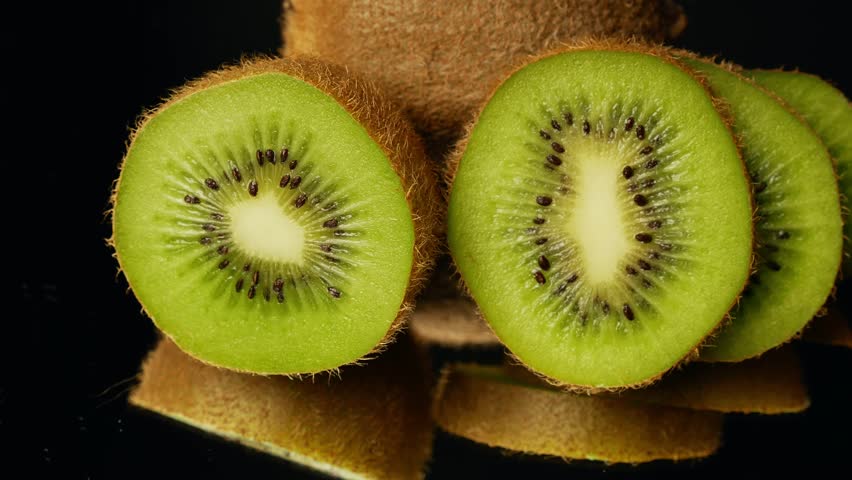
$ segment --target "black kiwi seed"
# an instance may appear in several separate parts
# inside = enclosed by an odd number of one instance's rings
[[[334,287],[329,286],[328,288],[327,286],[327,290],[332,297],[336,298],[340,298],[341,294],[339,290]]]
[[[610,311],[610,307],[608,303],[609,302],[604,301],[602,304],[601,308],[604,315],[609,315]]]
[[[556,130],[561,130],[561,126],[554,118],[551,122],[551,126]]]
[[[537,283],[541,284],[545,284],[546,283],[546,279],[544,275],[541,271],[536,271],[533,275]]]
[[[290,181],[290,176],[289,174],[285,174],[281,179],[279,183],[280,188],[285,188],[288,184]]]
[[[638,273],[636,269],[633,267],[629,265],[625,268],[626,273],[630,275],[635,275]]]
[[[290,170],[294,170],[297,167],[298,161],[295,159],[291,161],[288,166]]]
[[[569,112],[564,115],[565,122],[566,122],[568,126],[573,126],[574,121],[573,118],[573,114]]]
[[[563,293],[567,288],[567,282],[563,282],[554,290],[554,294],[558,294],[556,295]]]
[[[542,255],[538,257],[538,265],[539,265],[541,269],[546,271],[549,270],[551,265],[549,260],[543,255]]]
[[[652,284],[648,279],[644,279],[643,277],[642,282],[642,283],[645,288],[649,288],[653,285]]]
[[[634,175],[634,171],[632,167],[628,165],[622,169],[622,174],[625,179],[629,179]]]
[[[566,283],[572,283],[578,280],[578,274],[574,273],[566,280]]]
[[[624,130],[626,131],[630,131],[634,127],[635,121],[634,117],[629,117],[626,121],[624,126]]]
[[[627,320],[634,320],[634,314],[631,308],[628,304],[625,303],[622,308],[622,312]]]
[[[332,248],[331,245],[327,244],[321,244],[320,247],[321,250],[325,252],[331,252]]]
[[[200,237],[202,238],[198,241],[203,245],[207,245],[211,243],[211,238],[207,237]]]
[[[265,151],[265,159],[274,165],[275,161],[275,154],[273,150],[269,149]]]
[[[639,140],[643,140],[645,137],[645,127],[642,125],[638,125],[636,128],[636,136]]]
[[[283,291],[278,291],[277,295],[277,299],[278,303],[283,303],[284,301],[285,300]]]
[[[643,206],[647,205],[648,201],[646,197],[642,194],[638,194],[633,197],[634,202],[639,206]]]
[[[545,237],[540,238],[536,239],[534,243],[537,245],[542,245],[548,241],[549,240]]]
[[[298,187],[302,180],[303,179],[299,176],[297,176],[293,178],[290,184],[290,189],[294,189]]]
[[[229,265],[230,261],[226,259],[219,263],[218,267],[219,269],[223,269],[227,267]]]
[[[202,225],[202,229],[210,232],[215,231],[215,226],[209,223],[206,223]]]
[[[537,217],[533,219],[533,223],[539,225],[544,224],[546,220],[542,217]]]
[[[548,206],[552,204],[552,198],[547,196],[537,196],[536,198],[536,202],[541,206]]]
[[[790,238],[790,233],[786,231],[781,230],[776,233],[776,237],[781,240],[785,240]]]
[[[546,160],[551,164],[555,166],[559,166],[562,164],[562,160],[558,157],[552,154],[548,154],[550,155],[547,155]]]
[[[307,199],[307,195],[305,193],[301,193],[294,201],[293,205],[297,208],[298,208],[302,207],[305,203]]]
[[[262,166],[264,162],[264,156],[262,151],[261,150],[257,150],[256,153],[256,159],[258,163],[258,165]]]
[[[658,165],[659,163],[660,162],[656,159],[649,159],[645,164],[645,168],[648,169],[652,169]]]
[[[338,226],[339,222],[337,218],[333,218],[328,220],[327,220],[323,223],[323,227],[328,228],[334,228]]]
[[[251,180],[249,183],[248,187],[248,191],[251,196],[256,196],[258,192],[258,184],[255,180]]]
[[[589,122],[586,120],[585,119],[582,125],[582,130],[584,135],[588,135],[590,132],[591,128]]]
[[[780,271],[781,269],[781,265],[774,261],[769,260],[766,264],[768,268],[774,271]]]
[[[565,150],[563,146],[557,142],[553,142],[552,141],[551,146],[554,151],[558,153],[564,153]]]
[[[242,178],[241,173],[237,167],[234,167],[232,170],[232,174],[234,178],[237,182],[240,182]]]
[[[243,270],[245,272],[249,271],[251,267],[249,263],[244,264],[242,271]]]
[[[196,204],[200,203],[200,200],[196,197],[191,195],[187,195],[184,197],[184,201],[189,204]]]
[[[662,226],[662,222],[659,220],[652,220],[647,224],[649,228],[656,229],[660,228]]]
[[[652,266],[646,261],[641,259],[637,262],[638,264],[642,270],[651,270]]]
[[[238,280],[237,281],[235,287],[235,291],[239,293],[242,289],[244,282],[245,281],[241,278]]]
[[[279,276],[274,282],[272,287],[273,291],[278,292],[282,291],[283,285],[283,279]]]
[[[220,213],[214,213],[216,212],[210,214],[211,219],[220,221],[224,219],[224,215]]]
[[[550,134],[543,130],[539,130],[541,131],[539,133],[542,138],[546,140],[550,140],[551,138]]]
[[[653,147],[649,145],[640,150],[640,155],[646,155],[650,154],[653,150]]]
[[[282,164],[286,162],[288,158],[289,154],[289,150],[287,148],[283,148],[281,151],[280,156],[281,157],[280,160]]]
[[[652,242],[653,238],[650,234],[646,233],[638,233],[634,236],[636,240],[642,243],[647,243]]]
[[[247,296],[249,300],[253,299],[256,293],[256,287],[257,286],[253,285],[248,289]]]
[[[217,250],[217,251],[220,255],[224,255],[228,253],[229,252],[229,248],[225,245],[221,245]]]
[[[648,255],[649,258],[654,259],[659,259],[660,257],[659,253],[654,251],[650,251]]]
[[[218,190],[219,186],[217,182],[212,178],[208,178],[206,179],[205,180],[205,185],[209,188],[213,190]]]

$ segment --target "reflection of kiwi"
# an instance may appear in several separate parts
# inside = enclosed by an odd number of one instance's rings
[[[841,312],[833,309],[829,309],[827,315],[823,317],[815,319],[805,332],[803,336],[803,340],[813,343],[840,346],[852,348],[852,326],[849,319]]]
[[[166,340],[153,351],[145,362],[140,384],[129,398],[132,403],[226,438],[343,478],[422,478],[423,467],[431,452],[432,423],[429,417],[428,387],[422,373],[415,366],[417,362],[407,345],[395,345],[383,356],[365,367],[343,368],[343,379],[331,376],[302,381],[283,378],[246,375],[210,367],[192,359]]]
[[[802,379],[802,370],[798,356],[793,349],[787,347],[771,351],[760,357],[736,363],[709,363],[693,362],[682,370],[672,373],[659,382],[644,389],[628,390],[619,394],[621,398],[700,410],[708,410],[729,413],[750,413],[773,414],[802,412],[810,403],[807,391]]]
[[[801,115],[821,137],[836,162],[842,201],[848,213],[852,199],[852,107],[842,92],[818,77],[799,72],[769,71],[756,70],[745,73],[760,84],[774,92]],[[852,224],[847,220],[844,231],[846,239],[844,269],[852,276]]]
[[[686,26],[682,9],[671,0],[536,0],[464,1],[450,6],[443,3],[399,0],[285,0],[284,44],[287,54],[312,54],[348,66],[383,85],[394,99],[405,108],[419,129],[444,137],[456,135],[507,69],[541,51],[587,35],[610,36],[616,34],[646,38],[659,41],[676,36]]]
[[[439,223],[436,181],[413,130],[372,85],[347,76],[345,71],[316,61],[258,60],[215,72],[186,86],[142,121],[133,136],[114,195],[113,238],[117,258],[136,296],[157,325],[190,355],[219,366],[262,373],[301,373],[322,371],[355,361],[372,351],[398,327],[423,280],[436,246],[434,230]]]
[[[445,369],[433,412],[439,426],[450,433],[489,445],[527,453],[558,456],[567,458],[637,463],[661,459],[680,459],[702,457],[712,454],[719,446],[723,415],[713,412],[703,412],[558,391],[535,378],[530,377],[522,381],[513,378],[500,367],[462,365]]]
[[[559,383],[590,388],[610,388],[648,383],[694,352],[699,343],[718,326],[744,286],[751,262],[752,229],[750,191],[742,163],[725,120],[716,111],[713,99],[700,83],[658,51],[651,55],[634,45],[592,44],[545,57],[515,72],[496,91],[477,120],[451,168],[448,231],[449,246],[467,288],[499,338],[525,365]]]
[[[842,226],[836,179],[830,158],[821,141],[806,124],[799,120],[763,90],[733,72],[708,62],[687,58],[688,65],[704,75],[711,89],[728,102],[733,121],[733,129],[740,139],[744,159],[753,183],[756,212],[756,264],[743,298],[732,314],[732,321],[701,353],[702,360],[737,361],[757,355],[788,340],[798,333],[822,307],[832,290],[842,256]]]

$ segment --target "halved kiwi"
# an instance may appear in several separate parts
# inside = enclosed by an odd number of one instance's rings
[[[407,314],[433,260],[441,212],[436,178],[412,128],[372,84],[349,76],[345,70],[313,60],[258,59],[212,73],[184,87],[141,121],[132,138],[113,197],[113,239],[116,257],[132,289],[148,315],[180,347],[198,359],[221,367],[260,373],[293,374],[326,371],[362,358],[387,340]]]
[[[541,51],[590,35],[603,36],[624,35],[660,41],[677,36],[687,24],[683,11],[673,0],[503,0],[497,3],[485,0],[466,1],[449,6],[442,3],[393,0],[285,0],[284,5],[283,33],[285,53],[315,55],[347,66],[382,85],[393,99],[405,108],[418,129],[440,138],[455,138],[506,71]]]
[[[684,58],[686,63],[704,77],[713,92],[727,101],[733,120],[733,129],[741,141],[742,153],[752,181],[756,211],[756,265],[742,299],[731,313],[732,322],[701,351],[700,359],[716,361],[738,361],[758,355],[787,341],[801,331],[825,303],[833,288],[842,257],[842,224],[835,173],[828,153],[817,135],[764,90],[733,71],[700,59]]]
[[[613,463],[637,463],[663,459],[675,460],[708,456],[719,447],[722,428],[722,414],[654,405],[597,396],[589,396],[560,391],[531,376],[522,380],[506,372],[504,367],[489,367],[474,365],[457,365],[446,369],[443,373],[434,408],[435,419],[440,427],[450,433],[488,445],[525,453],[556,456],[571,459],[598,460]]]
[[[690,355],[720,323],[744,287],[751,263],[752,229],[750,189],[739,154],[725,119],[718,113],[707,90],[663,52],[632,44],[601,43],[581,46],[541,58],[513,73],[494,93],[461,146],[449,172],[448,244],[465,284],[499,339],[526,365],[557,383],[587,389],[616,388],[649,383]]]
[[[841,199],[847,216],[852,199],[852,107],[841,91],[819,77],[801,72],[773,70],[753,70],[744,73],[762,86],[772,91],[804,118],[822,139],[836,163]],[[852,227],[847,219],[844,227],[845,243],[844,270],[852,275]]]
[[[170,341],[164,339],[147,358],[140,376],[141,382],[129,397],[131,403],[225,438],[341,478],[408,479],[422,478],[425,463],[431,455],[433,424],[429,414],[428,385],[411,347],[403,342],[390,348],[387,353],[366,367],[351,367],[343,369],[343,377],[324,374],[320,377],[302,381],[280,377],[266,377],[241,374],[205,365],[182,352]]]

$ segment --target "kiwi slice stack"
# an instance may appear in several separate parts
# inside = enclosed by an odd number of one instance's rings
[[[388,341],[406,317],[434,259],[441,214],[436,178],[412,127],[372,84],[352,77],[344,69],[313,60],[258,59],[218,71],[187,85],[141,121],[131,140],[113,198],[113,246],[122,271],[147,314],[180,348],[204,362],[236,370],[272,374],[301,374],[330,370],[365,357]]]

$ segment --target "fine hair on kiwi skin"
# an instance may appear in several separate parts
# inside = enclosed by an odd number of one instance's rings
[[[405,109],[419,130],[429,137],[455,139],[502,74],[516,63],[540,52],[583,37],[621,35],[661,41],[677,37],[687,24],[681,7],[671,0],[501,0],[497,1],[475,0],[447,6],[441,3],[406,0],[285,0],[283,21],[284,51],[288,54],[312,54],[345,65],[383,85],[391,97]]]
[[[246,375],[206,365],[187,355],[167,339],[163,339],[147,357],[139,375],[139,383],[129,396],[130,404],[252,448],[340,478],[421,479],[432,449],[433,423],[429,413],[429,379],[419,364],[416,351],[406,338],[396,342],[379,358],[365,366],[343,366],[340,377],[329,373],[320,374],[311,379],[298,380],[277,376]]]
[[[517,66],[503,77],[511,80],[521,71],[543,60],[549,60],[564,53],[571,54],[578,52],[616,52],[620,54],[638,54],[652,58],[675,69],[683,75],[703,97],[708,106],[712,105],[704,115],[712,111],[710,115],[718,121],[715,140],[721,141],[720,145],[715,145],[713,155],[723,155],[719,151],[725,151],[726,184],[731,181],[735,185],[736,197],[740,200],[731,200],[737,205],[733,211],[738,213],[730,219],[736,224],[733,228],[738,231],[736,254],[736,280],[732,279],[718,284],[732,287],[730,294],[724,293],[725,305],[721,304],[722,296],[717,296],[715,302],[719,303],[718,308],[714,308],[714,312],[718,311],[718,316],[714,313],[714,323],[703,335],[694,339],[678,359],[672,361],[670,365],[653,375],[619,384],[591,384],[558,378],[542,371],[543,363],[539,360],[537,365],[530,365],[529,361],[515,351],[512,345],[501,334],[500,328],[492,323],[492,327],[517,360],[553,384],[567,389],[585,392],[593,392],[643,386],[658,380],[665,372],[678,365],[696,358],[700,347],[705,339],[711,337],[714,332],[723,326],[727,318],[727,312],[738,302],[739,296],[746,284],[747,274],[751,269],[753,258],[751,249],[754,239],[752,218],[753,206],[746,168],[742,161],[737,143],[731,131],[731,119],[723,101],[712,95],[700,78],[693,77],[688,69],[671,56],[671,52],[668,48],[649,44],[631,39],[619,39],[596,39],[579,42],[544,53]],[[584,121],[582,116],[565,114],[564,121],[561,116],[564,112],[555,112],[549,112],[553,116],[552,125],[534,129],[535,137],[541,136],[548,144],[554,142],[554,152],[545,152],[557,158],[551,162],[549,155],[546,163],[541,162],[547,171],[555,171],[569,162],[563,158],[570,155],[568,144],[556,144],[558,139],[553,135],[566,134],[565,130],[577,130],[582,128],[583,135],[591,136],[592,133],[604,139],[612,140],[614,132],[617,139],[620,132],[613,131],[606,135],[609,127],[601,127],[590,120]],[[467,133],[456,146],[447,163],[448,165],[445,171],[445,181],[449,186],[450,207],[449,228],[450,247],[464,281],[466,290],[477,302],[481,301],[471,289],[470,279],[465,277],[469,274],[459,263],[459,254],[464,257],[474,255],[471,251],[466,250],[460,253],[454,249],[453,240],[454,222],[459,223],[459,218],[453,219],[453,200],[458,184],[458,174],[462,159],[471,147],[469,143],[475,134],[482,115],[489,111],[491,99],[480,110],[478,119],[468,125]],[[563,282],[551,281],[552,261],[549,257],[545,262],[539,261],[534,281],[545,288],[552,284],[554,289],[565,283],[570,283],[578,278],[573,275],[566,277]],[[662,169],[653,170],[661,163],[652,158],[654,154],[644,160],[638,165],[619,173],[619,180],[622,175],[628,182],[643,182],[644,178],[638,176],[639,172],[645,177],[646,170],[655,172]],[[624,128],[625,132],[635,133],[640,140],[644,140],[648,137],[654,139],[656,134],[647,133],[646,128],[651,128],[650,123],[648,127],[641,120],[633,121],[632,117],[618,129]],[[636,307],[615,309],[604,302],[602,309],[604,317],[612,314],[621,315],[632,322],[637,316]],[[625,269],[628,275],[643,277],[650,271],[655,272],[654,266],[645,266],[651,261],[643,260],[636,265],[628,265]],[[543,209],[547,209],[557,196],[542,198],[534,197],[536,201]],[[547,225],[547,219],[536,216],[528,230],[538,229],[540,225]],[[654,242],[660,241],[654,234],[659,232],[656,228],[660,226],[655,220],[649,227]],[[648,201],[644,195],[636,195],[644,198],[635,200],[640,207]],[[645,243],[645,235],[640,239],[637,233],[636,242]],[[508,130],[495,130],[506,136]],[[550,361],[547,365],[553,366],[560,362]],[[478,271],[474,276],[483,277],[482,271]],[[481,168],[475,168],[476,174],[482,174]],[[512,173],[508,172],[503,178],[511,178]],[[465,238],[471,238],[471,233],[465,232]],[[527,313],[523,313],[522,318],[532,317]],[[467,224],[470,225],[470,219],[464,214]],[[483,316],[490,322],[489,313]],[[577,364],[572,363],[572,369],[576,370]],[[642,156],[648,148],[642,147]],[[479,304],[480,310],[484,311],[483,304]],[[500,161],[502,157],[498,159],[492,158],[491,161]],[[490,124],[498,125],[494,119]],[[547,68],[557,67],[541,67],[542,71]],[[495,92],[499,93],[502,85]],[[506,100],[505,105],[512,105]],[[456,228],[456,235],[461,235]],[[610,365],[609,370],[616,369]],[[497,93],[491,93],[493,98]],[[473,207],[467,206],[468,211]],[[654,259],[660,258],[655,254]],[[556,88],[548,85],[550,89]],[[735,287],[731,282],[737,283]]]
[[[133,132],[112,199],[113,236],[107,241],[114,247],[119,266],[146,312],[164,332],[186,351],[202,361],[231,369],[251,372],[296,375],[327,370],[370,357],[391,341],[412,310],[415,297],[425,283],[439,245],[437,240],[442,228],[443,209],[432,164],[426,158],[421,141],[405,118],[373,83],[352,75],[346,69],[312,58],[279,58],[257,57],[210,73],[177,90],[161,106],[144,114]],[[345,359],[322,360],[322,349],[332,353],[345,351],[334,345],[334,329],[307,344],[272,345],[266,357],[256,349],[244,359],[233,357],[234,349],[223,344],[210,347],[216,354],[200,352],[197,336],[202,337],[208,330],[202,327],[189,337],[185,332],[176,336],[173,326],[164,329],[160,316],[174,315],[173,309],[161,309],[160,315],[153,314],[151,301],[158,302],[158,295],[141,295],[123,255],[130,247],[141,248],[149,241],[123,242],[120,229],[123,193],[127,188],[128,161],[146,130],[151,130],[162,116],[186,107],[187,103],[219,89],[243,88],[241,82],[251,82],[255,89],[269,79],[302,89],[341,112],[340,121],[362,137],[357,137],[372,153],[385,156],[386,166],[375,166],[394,173],[386,182],[399,182],[399,190],[390,193],[403,201],[408,211],[411,232],[411,265],[403,296],[393,318],[388,318],[384,334],[369,346]],[[199,185],[180,193],[173,203],[181,208],[209,210],[208,197],[227,195],[261,199],[264,189],[282,199],[284,209],[299,212],[337,212],[337,202],[323,204],[320,194],[311,195],[310,160],[299,156],[306,151],[305,146],[280,144],[257,137],[245,141],[252,146],[244,159],[239,154],[220,175],[215,170],[194,180]],[[221,295],[238,306],[248,305],[247,310],[263,305],[295,308],[285,274],[276,278],[263,262],[254,270],[252,261],[233,263],[227,259],[235,253],[247,254],[235,244],[225,245],[229,237],[221,237],[222,224],[230,219],[221,212],[211,212],[212,221],[198,222],[198,234],[189,248],[210,249],[216,253],[211,258],[226,258],[210,268],[212,275],[231,272]],[[289,360],[280,358],[276,349],[296,351],[295,346],[318,354],[315,364],[288,365]],[[321,301],[344,300],[351,296],[341,286],[330,285],[314,295]],[[335,217],[323,222],[321,232],[345,234],[347,229]],[[230,333],[226,331],[216,333],[227,340]],[[329,253],[324,243],[319,254]],[[271,176],[276,178],[265,183],[261,179]],[[297,356],[307,362],[310,354]],[[134,172],[145,168],[134,164]],[[237,144],[232,151],[238,152],[242,144]],[[167,135],[160,127],[156,134]],[[368,182],[363,185],[368,192],[371,186]]]
[[[706,343],[699,359],[709,361],[739,361],[759,355],[796,337],[813,317],[819,315],[833,291],[842,258],[842,223],[837,181],[833,163],[823,143],[810,126],[777,96],[740,74],[741,68],[730,63],[704,59],[684,51],[677,51],[673,54],[707,83],[712,91],[726,101],[734,121],[733,128],[740,142],[749,173],[755,204],[755,266],[742,300],[732,312],[732,322]]]

